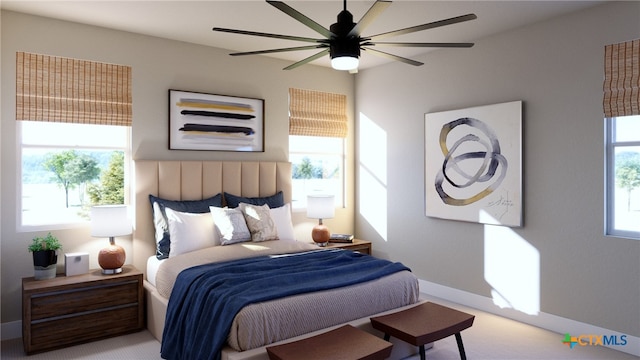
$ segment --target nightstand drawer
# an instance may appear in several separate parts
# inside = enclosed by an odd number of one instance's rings
[[[74,314],[70,317],[54,318],[31,322],[31,335],[33,339],[37,339],[37,343],[33,346],[38,349],[57,348],[62,346],[80,343],[128,332],[132,329],[136,329],[138,325],[138,307],[137,304],[127,305],[123,308],[103,309],[96,312]]]
[[[371,247],[370,244],[364,244],[360,245],[355,245],[347,247],[346,248],[353,251],[359,252],[370,255],[370,251]]]
[[[359,252],[365,254],[372,255],[372,245],[371,241],[362,240],[358,239],[353,239],[353,241],[349,243],[336,243],[330,241],[327,247],[332,248],[339,248],[346,249]]]
[[[138,288],[139,283],[136,279],[122,283],[115,283],[103,284],[98,281],[95,285],[80,288],[56,291],[38,294],[34,294],[31,298],[31,317],[32,321],[46,318],[67,316],[71,314],[76,314],[94,311],[100,309],[129,304],[137,304]]]

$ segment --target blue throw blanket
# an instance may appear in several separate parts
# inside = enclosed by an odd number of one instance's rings
[[[219,359],[222,348],[226,342],[232,322],[236,314],[246,305],[299,294],[336,288],[373,280],[400,271],[409,269],[401,264],[350,251],[338,250],[320,250],[280,256],[263,256],[226,262],[208,264],[186,269],[179,274],[170,297],[166,316],[161,349],[161,356],[165,359]]]

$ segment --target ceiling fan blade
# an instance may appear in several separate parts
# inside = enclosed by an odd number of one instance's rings
[[[421,25],[411,27],[388,32],[368,37],[366,38],[370,40],[375,40],[384,38],[392,36],[404,35],[410,33],[439,27],[467,21],[477,19],[477,17],[474,13],[460,16],[429,23]]]
[[[366,27],[378,17],[391,3],[390,1],[377,0],[354,27],[350,31],[346,37],[359,36]]]
[[[377,50],[370,48],[362,48],[363,50],[368,51],[375,55],[387,58],[398,61],[403,62],[410,65],[419,66],[423,65],[423,63],[410,59],[402,57],[392,54]]]
[[[298,67],[302,65],[306,64],[319,58],[329,53],[329,49],[328,48],[326,49],[313,55],[295,63],[284,68],[282,69],[285,70],[290,70]]]
[[[322,42],[326,40],[322,39],[318,39],[303,37],[265,33],[249,31],[232,29],[215,27],[212,30],[214,31],[245,35],[257,36],[273,38],[289,40],[301,41],[308,42]]]
[[[372,45],[381,46],[385,46],[408,47],[431,47],[452,48],[468,48],[472,47],[475,43],[410,43],[388,42],[367,42],[362,45],[365,46]]]
[[[283,2],[279,1],[273,1],[267,0],[267,3],[277,8],[288,15],[292,17],[306,26],[312,29],[327,38],[336,37],[333,33],[321,25],[294,9]]]
[[[320,44],[318,45],[313,45],[297,47],[282,48],[276,49],[262,50],[246,52],[231,53],[228,55],[234,56],[253,55],[273,53],[293,51],[304,50],[308,50],[322,48],[326,48],[329,46]]]

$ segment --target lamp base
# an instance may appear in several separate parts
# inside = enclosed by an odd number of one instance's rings
[[[124,264],[126,257],[125,251],[121,246],[111,243],[110,245],[100,251],[98,255],[98,263],[102,269],[102,273],[108,275],[117,274],[122,272],[122,267]]]
[[[118,274],[123,272],[122,268],[118,268],[116,269],[102,269],[102,274],[109,275]]]
[[[329,230],[325,225],[320,224],[313,226],[312,233],[312,238],[313,240],[317,245],[322,247],[327,246],[331,234]]]

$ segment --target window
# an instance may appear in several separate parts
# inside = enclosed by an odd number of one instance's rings
[[[19,145],[18,166],[20,177],[18,195],[19,212],[18,217],[19,230],[51,229],[89,221],[89,207],[95,204],[121,204],[127,202],[126,183],[130,159],[131,91],[131,68],[126,66],[18,52],[16,58],[16,114]]]
[[[80,223],[88,220],[89,207],[93,204],[124,204],[124,182],[125,168],[124,164],[129,163],[129,127],[121,126],[88,125],[51,122],[22,121],[18,123],[21,136],[20,168],[21,172],[21,218],[20,222],[23,227]]]
[[[334,194],[336,201],[336,206],[344,206],[344,200],[345,138],[347,134],[346,99],[345,95],[298,89],[289,89],[289,116],[290,120],[289,131],[289,153],[292,166],[292,208],[297,209],[306,209],[306,198],[308,194],[316,193]]]
[[[306,208],[306,195],[313,193],[326,193],[334,195],[336,200],[336,206],[344,206],[344,174],[345,152],[344,138],[301,136],[289,135],[289,159],[292,164],[292,208],[297,209]]]
[[[607,119],[607,230],[607,234],[640,239],[640,116],[624,116]]]
[[[603,105],[604,116],[606,120],[606,235],[612,235],[640,239],[640,80],[640,39],[605,46],[604,66]]]

